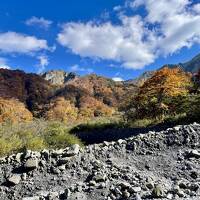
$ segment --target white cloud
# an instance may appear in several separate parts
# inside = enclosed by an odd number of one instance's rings
[[[148,13],[147,16],[147,21],[153,23],[158,22],[162,23],[170,17],[172,17],[178,14],[178,15],[182,15],[186,10],[187,6],[191,3],[190,2],[189,0],[161,0],[157,1],[153,0],[135,0],[134,2],[133,0],[131,6],[134,8],[144,5]]]
[[[73,53],[77,54],[83,57],[89,57],[106,59],[111,60],[119,61],[123,62],[124,66],[131,68],[138,68],[142,67],[146,63],[151,64],[154,60],[154,56],[150,46],[151,42],[149,40],[149,48],[145,48],[148,46],[143,41],[143,37],[150,37],[145,34],[149,31],[144,28],[139,16],[135,16],[131,18],[123,17],[121,26],[115,26],[110,23],[106,23],[98,25],[91,22],[85,24],[81,23],[68,23],[63,26],[63,30],[58,36],[58,42],[62,45],[71,49]]]
[[[93,69],[89,68],[85,68],[81,67],[78,65],[74,65],[70,67],[70,70],[74,72],[83,72],[92,73],[93,71]]]
[[[0,65],[0,69],[11,69],[11,67],[7,65]]]
[[[119,5],[117,7],[116,5],[113,9],[115,12],[116,10],[116,12],[121,10],[123,8]]]
[[[57,39],[60,44],[70,49],[75,54],[85,57],[97,58],[110,60],[114,60],[121,63],[125,67],[135,69],[139,69],[154,62],[156,58],[174,53],[184,47],[190,47],[196,43],[200,43],[200,23],[199,4],[191,4],[191,0],[161,0],[157,1],[153,0],[132,0],[125,4],[126,9],[128,4],[133,9],[138,9],[139,6],[143,6],[147,12],[146,16],[132,15],[134,16],[127,16],[121,12],[119,14],[119,19],[122,23],[115,25],[110,22],[102,23],[95,23],[93,20],[86,23],[77,22],[67,23],[63,25],[62,30],[58,35]]]
[[[8,32],[4,33],[0,33],[0,52],[5,53],[19,53],[28,54],[39,51],[44,50],[51,50],[51,48],[49,48],[46,40],[40,39],[35,38],[37,37],[31,36],[30,36],[14,32]]]
[[[195,5],[194,4],[193,11],[196,12],[198,14],[200,14],[200,3],[199,3]]]
[[[121,77],[114,77],[111,79],[117,82],[124,81]]]
[[[161,0],[157,1],[149,0],[143,1],[145,0],[135,0],[132,5],[136,7],[143,5],[147,11],[147,15],[145,19],[144,19],[146,23],[150,23],[154,26],[157,22],[159,26],[156,32],[155,42],[156,46],[155,47],[159,49],[159,54],[167,55],[175,52],[183,47],[191,47],[195,43],[200,41],[200,29],[197,27],[200,27],[200,15],[193,12],[194,9],[198,10],[198,4],[191,5],[191,0]]]
[[[0,69],[11,69],[11,68],[7,63],[7,59],[0,57]]]
[[[31,19],[26,20],[25,24],[29,26],[35,26],[46,29],[47,30],[51,26],[53,22],[49,20],[42,18],[44,17],[39,18],[34,16],[30,18]]]
[[[45,67],[49,65],[49,61],[48,57],[44,55],[41,55],[36,58],[38,58],[40,63],[37,65],[38,69],[38,73],[40,74],[41,73],[45,70]]]

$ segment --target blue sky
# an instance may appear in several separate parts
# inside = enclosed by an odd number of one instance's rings
[[[68,71],[74,71],[82,75],[89,73],[95,73],[113,78],[130,79],[135,77],[147,70],[152,70],[158,68],[167,63],[177,63],[187,61],[200,52],[200,9],[200,3],[197,1],[183,0],[159,0],[159,2],[154,0],[92,0],[49,0],[18,0],[1,0],[0,5],[0,67],[15,69],[18,68],[30,72],[38,73],[53,69],[62,69]]]

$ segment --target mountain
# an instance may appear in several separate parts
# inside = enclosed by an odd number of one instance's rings
[[[198,54],[198,55],[191,59],[190,61],[180,64],[183,68],[185,71],[195,73],[199,71],[200,69],[200,54]]]
[[[76,75],[76,74],[72,72],[68,73],[62,70],[52,70],[47,72],[46,72],[43,74],[42,75],[43,78],[51,83],[51,84],[56,85],[61,85],[67,83],[69,81],[74,79],[78,77],[78,75]]]
[[[167,66],[169,68],[174,68],[178,66],[179,67],[183,69],[184,71],[189,72],[193,74],[193,73],[197,73],[200,69],[200,54],[197,55],[190,60],[184,63],[172,64],[167,64],[161,67],[160,69]]]
[[[8,105],[20,104],[21,108],[26,109],[31,112],[34,117],[40,117],[53,116],[55,111],[57,114],[65,111],[65,115],[70,115],[69,112],[75,116],[93,117],[105,115],[110,115],[113,111],[117,111],[122,101],[131,95],[137,93],[138,87],[142,86],[145,81],[154,75],[155,71],[146,71],[140,76],[134,79],[120,82],[116,82],[109,78],[92,74],[84,76],[79,76],[74,73],[70,72],[69,73],[61,70],[54,70],[47,72],[42,75],[39,75],[31,73],[26,73],[20,70],[16,70],[0,69],[0,97],[3,98],[2,103],[2,108],[10,109],[5,105],[8,99],[14,99],[19,100],[8,103]],[[179,66],[186,71],[194,73],[200,69],[200,54],[191,60],[185,63],[181,63],[177,65],[167,65],[167,67],[171,68]],[[70,106],[68,110],[66,110],[66,106]],[[20,102],[24,104],[24,108],[22,104]]]
[[[53,88],[50,83],[40,76],[36,74],[28,74],[20,70],[16,70],[0,69],[0,98],[11,99],[11,98],[18,99],[21,103],[22,101],[31,112],[36,112],[41,108],[39,107],[44,104],[49,101],[48,100],[49,96],[51,96],[52,90]]]
[[[92,74],[80,77],[73,73],[69,73],[62,71],[51,71],[44,74],[43,75],[31,74],[26,73],[20,70],[16,70],[0,69],[0,96],[2,99],[3,104],[2,108],[6,106],[8,100],[12,108],[6,107],[7,110],[11,109],[12,111],[14,104],[23,103],[25,108],[32,113],[34,117],[43,117],[50,116],[50,118],[54,120],[54,116],[61,116],[64,111],[66,115],[74,114],[72,116],[92,117],[110,115],[118,108],[122,101],[126,96],[134,93],[138,89],[134,84],[122,82],[116,82],[111,79],[95,75],[97,74]],[[18,101],[13,101],[14,99]]]
[[[128,85],[122,82],[116,82],[111,79],[96,75],[97,74],[91,74],[85,76],[74,79],[65,84],[65,87],[61,88],[57,94],[55,95],[60,96],[64,95],[67,99],[71,99],[76,105],[81,104],[80,99],[83,96],[88,96],[92,97],[105,104],[109,106],[116,107],[117,107],[123,98],[127,93],[133,92],[136,90],[136,86],[130,84]]]
[[[158,69],[159,70],[165,67],[172,68],[179,67],[183,69],[184,71],[189,72],[193,74],[193,73],[197,73],[200,69],[200,53],[193,58],[187,62],[183,63],[173,64],[167,64]],[[131,79],[126,81],[125,82],[129,84],[131,83],[138,86],[144,85],[143,84],[146,80],[150,78],[154,75],[155,71],[146,71],[136,78],[135,79]]]
[[[154,75],[155,71],[147,71],[141,74],[141,75],[134,79],[131,79],[124,82],[128,84],[133,84],[137,86],[142,86],[144,82],[150,78]]]

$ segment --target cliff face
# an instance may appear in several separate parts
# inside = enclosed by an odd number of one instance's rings
[[[71,80],[76,79],[74,78],[79,77],[74,73],[72,72],[68,73],[64,71],[60,70],[52,70],[50,71],[49,71],[43,74],[42,77],[46,80],[50,82],[51,84],[56,85],[62,85],[66,83]]]

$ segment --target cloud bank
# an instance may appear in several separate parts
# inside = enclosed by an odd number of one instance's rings
[[[132,0],[125,3],[125,6],[113,10],[118,11],[118,16],[120,23],[116,25],[111,22],[106,22],[98,23],[94,21],[90,21],[86,23],[76,22],[72,22],[63,24],[61,32],[57,35],[57,41],[63,46],[71,50],[75,54],[85,57],[119,61],[125,68],[139,69],[154,62],[159,56],[166,56],[174,53],[185,47],[190,47],[195,44],[200,42],[200,3],[192,4],[192,1],[188,0],[161,0],[157,1],[153,0]],[[134,11],[141,7],[146,11],[146,16],[134,15],[126,15],[125,9],[128,8]]]
[[[46,40],[36,38],[35,36],[29,36],[24,34],[13,32],[6,32],[4,33],[0,33],[0,52],[3,53],[17,53],[28,54],[36,52],[43,50],[51,50],[51,49],[48,45]]]

